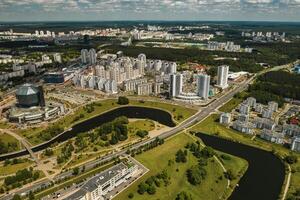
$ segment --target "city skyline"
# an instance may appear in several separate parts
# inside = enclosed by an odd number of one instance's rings
[[[300,0],[188,0],[184,1],[180,0],[164,0],[160,1],[156,0],[115,0],[111,1],[107,0],[102,1],[88,0],[55,0],[51,1],[43,0],[26,0],[22,1],[10,0],[4,0],[0,2],[0,21],[84,21],[137,20],[159,20],[170,21],[174,20],[199,21],[211,20],[212,21],[266,21],[300,21],[300,15],[296,12],[300,7]]]

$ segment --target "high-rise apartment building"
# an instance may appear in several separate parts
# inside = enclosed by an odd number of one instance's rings
[[[223,65],[218,67],[218,72],[217,76],[218,76],[217,82],[217,86],[223,89],[227,88],[228,86],[228,80],[229,66]]]
[[[200,75],[197,75],[197,92],[198,96],[203,98],[204,99],[208,99],[209,95],[210,83],[210,76],[202,74],[198,74]]]
[[[170,88],[169,92],[170,98],[171,98],[178,96],[181,92],[182,94],[183,80],[183,75],[181,74],[171,74],[170,77]]]
[[[82,49],[81,52],[81,61],[83,64],[87,64],[89,55],[89,53],[87,49]]]
[[[89,52],[89,64],[96,64],[97,60],[97,54],[95,49],[90,49]]]

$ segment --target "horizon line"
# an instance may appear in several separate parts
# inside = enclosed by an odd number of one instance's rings
[[[45,22],[49,23],[62,22],[259,22],[286,23],[300,23],[300,20],[174,20],[150,20],[152,19],[146,20],[148,19],[142,20],[124,20],[121,19],[117,20],[30,20],[18,21],[14,20],[10,21],[0,21],[0,23],[40,23]]]

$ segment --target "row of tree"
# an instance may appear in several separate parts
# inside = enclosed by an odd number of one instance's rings
[[[38,138],[42,139],[44,141],[50,140],[51,139],[57,135],[63,132],[64,130],[61,126],[57,125],[53,125],[51,126],[50,126],[44,130],[42,132],[38,134]]]
[[[40,175],[38,171],[33,171],[33,169],[31,168],[29,169],[24,169],[17,171],[15,175],[6,177],[4,180],[4,184],[7,186],[13,185],[11,186],[15,187],[19,187],[18,186],[26,183],[24,182],[28,180],[28,179],[32,179],[27,182],[30,182],[38,179]]]

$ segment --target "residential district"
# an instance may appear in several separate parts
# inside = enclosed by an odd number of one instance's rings
[[[23,31],[5,30],[0,32],[0,64],[1,69],[0,78],[1,91],[0,104],[0,161],[0,200],[32,199],[99,200],[123,198],[124,192],[130,191],[125,199],[134,199],[134,195],[154,195],[157,187],[168,187],[171,183],[170,174],[160,169],[154,173],[149,166],[157,161],[135,157],[157,148],[181,134],[189,138],[191,142],[183,144],[183,140],[170,148],[181,145],[184,150],[178,149],[173,156],[165,159],[169,170],[176,170],[178,174],[185,170],[183,184],[189,184],[185,189],[199,185],[208,173],[220,173],[212,167],[219,166],[222,173],[210,181],[216,185],[226,182],[225,192],[214,192],[215,188],[208,186],[210,191],[218,194],[218,199],[228,199],[239,185],[239,181],[249,167],[245,160],[225,153],[217,153],[205,145],[198,137],[200,133],[217,136],[225,136],[219,133],[224,130],[243,138],[251,138],[243,144],[260,148],[253,141],[263,141],[266,146],[270,145],[274,153],[285,152],[280,156],[282,163],[286,162],[286,173],[280,182],[282,200],[288,195],[292,196],[299,191],[297,179],[293,180],[300,169],[293,166],[300,151],[300,96],[294,92],[291,85],[299,83],[300,65],[295,52],[280,57],[290,57],[283,61],[276,60],[274,54],[267,59],[263,58],[272,54],[259,46],[267,44],[279,49],[281,45],[290,45],[297,42],[297,36],[275,30],[234,29],[234,34],[224,28],[215,28],[219,25],[138,25],[128,28],[83,28],[65,31],[50,29]],[[199,199],[176,191],[176,200],[184,199],[188,200]],[[197,164],[195,168],[185,169],[186,157]],[[214,114],[218,115],[216,120],[203,125]],[[237,168],[244,164],[240,171],[225,168],[231,165]],[[287,88],[286,92],[277,87],[281,83]],[[194,173],[200,173],[199,177],[200,181],[193,177]],[[209,134],[203,131],[206,126],[211,129]],[[138,186],[138,194],[131,191]],[[16,49],[9,49],[12,44],[16,45]],[[138,196],[147,199],[154,196]],[[240,142],[234,137],[230,139],[236,142]],[[230,109],[220,111],[229,105]],[[209,170],[202,166],[211,166]],[[137,110],[142,108],[151,110]]]

